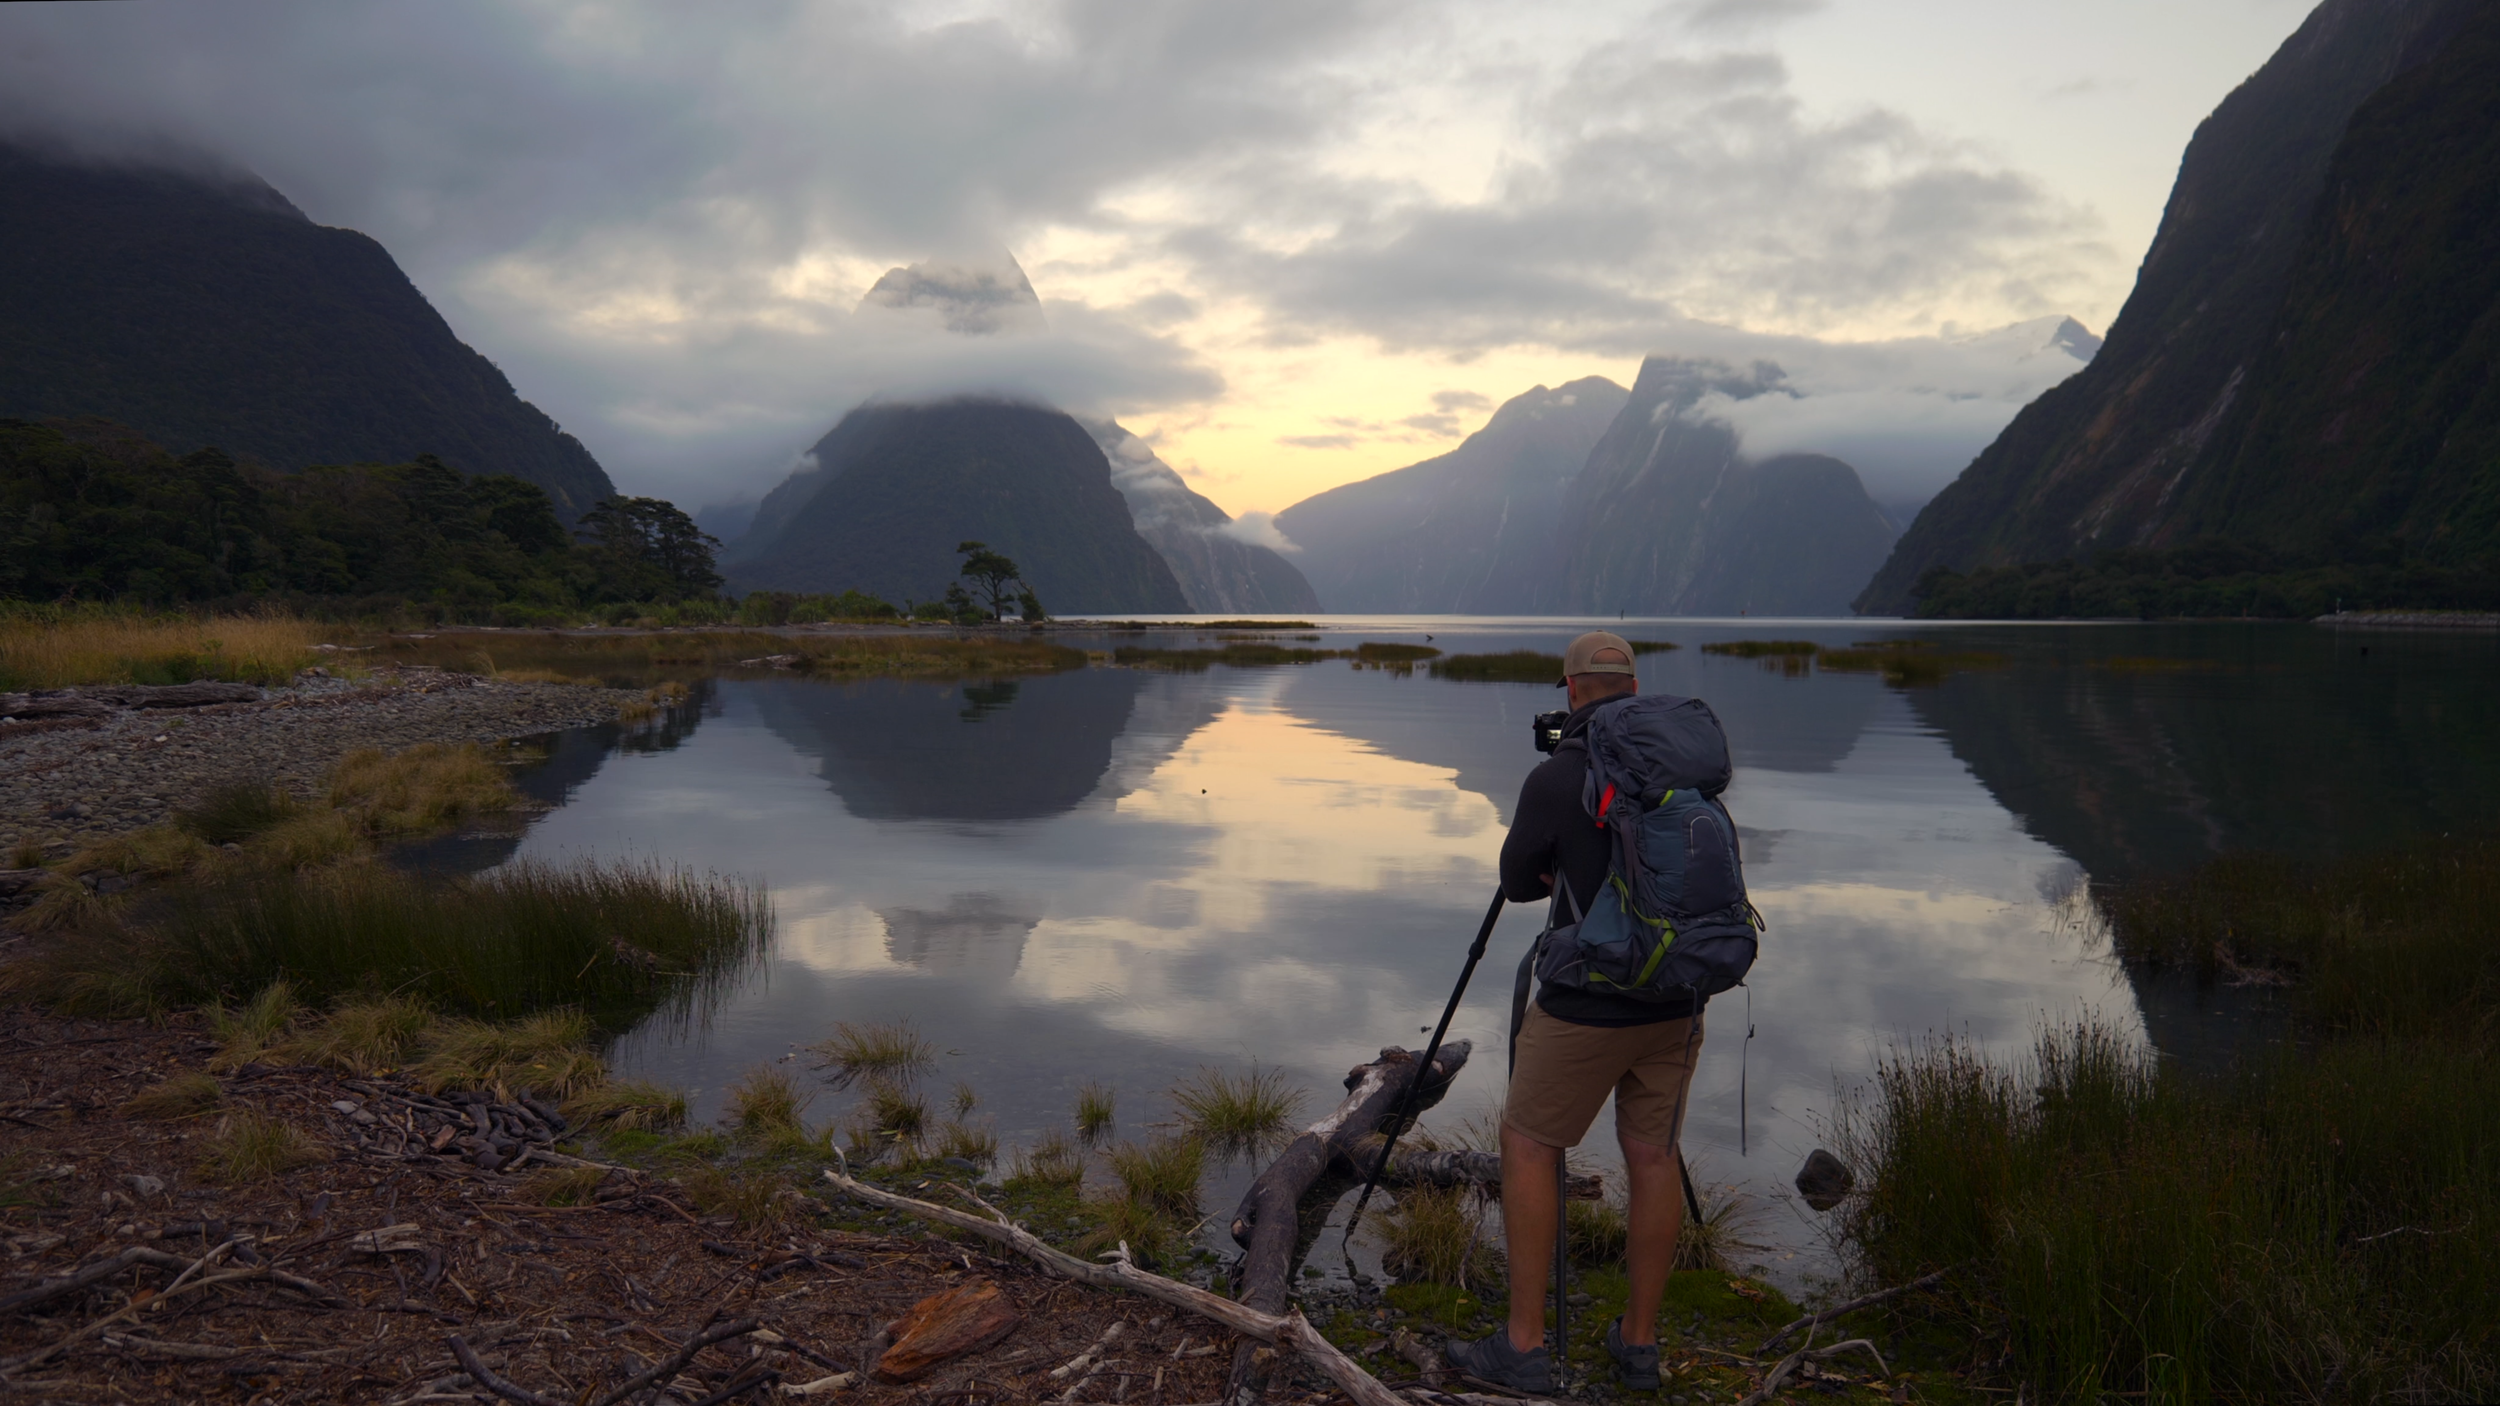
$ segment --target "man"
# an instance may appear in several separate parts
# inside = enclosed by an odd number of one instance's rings
[[[1501,1130],[1503,1211],[1510,1286],[1507,1327],[1482,1341],[1449,1344],[1449,1360],[1471,1375],[1516,1390],[1540,1395],[1555,1388],[1545,1338],[1546,1288],[1560,1207],[1558,1173],[1565,1149],[1581,1141],[1610,1093],[1615,1097],[1617,1133],[1630,1183],[1627,1312],[1608,1329],[1606,1342],[1627,1388],[1654,1389],[1659,1385],[1655,1321],[1681,1229],[1684,1191],[1676,1150],[1685,1098],[1700,1044],[1701,1012],[1689,1001],[1661,1003],[1549,986],[1541,989],[1520,1027]],[[1580,635],[1566,651],[1563,681],[1571,711],[1555,753],[1528,775],[1499,861],[1503,893],[1513,903],[1555,899],[1558,923],[1572,921],[1571,905],[1588,906],[1607,879],[1611,839],[1584,808],[1585,732],[1596,708],[1639,691],[1630,644],[1617,635],[1601,631]]]

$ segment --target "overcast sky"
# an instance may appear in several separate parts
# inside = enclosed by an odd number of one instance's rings
[[[458,331],[587,444],[625,488],[698,504],[760,493],[848,406],[883,387],[965,383],[1116,415],[1228,510],[1264,510],[1444,450],[1511,394],[1595,372],[1628,384],[1644,351],[1946,339],[2060,312],[2103,332],[2126,294],[2193,126],[2303,18],[2302,0],[1698,0],[1558,6],[1447,0],[1080,0],[1032,3],[264,3],[0,6],[0,130],[120,155],[186,149],[259,172],[317,220],[377,236]],[[1004,253],[1021,262],[1046,306],[1048,332],[1020,337],[905,336],[850,311],[888,266]]]

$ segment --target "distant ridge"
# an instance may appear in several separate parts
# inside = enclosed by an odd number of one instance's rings
[[[159,169],[70,163],[0,146],[0,417],[100,417],[128,426],[180,453],[210,445],[289,471],[317,463],[404,462],[426,452],[469,474],[511,474],[543,487],[568,518],[615,491],[606,473],[581,444],[523,399],[493,364],[460,341],[379,244],[358,232],[315,225],[267,183],[242,175],[224,181]]]

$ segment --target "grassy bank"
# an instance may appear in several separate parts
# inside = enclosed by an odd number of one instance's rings
[[[324,639],[326,627],[281,614],[192,617],[105,606],[53,606],[0,603],[0,691],[57,688],[83,684],[173,684],[205,679],[266,685],[284,683],[319,657],[313,646]]]
[[[2289,982],[2297,1037],[2227,1073],[2200,1075],[2171,1066],[2107,1029],[2086,1025],[2045,1033],[2025,1062],[1993,1061],[1958,1043],[1936,1044],[1890,1060],[1848,1121],[1844,1142],[1865,1188],[1843,1213],[1846,1233],[1871,1277],[1892,1284],[1941,1267],[1955,1270],[1936,1311],[2004,1360],[2023,1388],[2046,1399],[2482,1400],[2500,1391],[2500,1134],[2489,1114],[2500,1102],[2492,846],[2444,845],[2325,864],[2246,856],[2115,892],[2109,905],[2120,951],[2134,960],[2188,964],[2212,980]]]

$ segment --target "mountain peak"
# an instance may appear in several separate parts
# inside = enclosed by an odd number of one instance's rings
[[[949,332],[980,335],[1004,332],[1041,332],[1046,326],[1041,304],[1024,271],[1012,256],[1000,251],[992,263],[962,263],[933,260],[888,270],[863,297],[856,311],[864,313],[873,308],[904,312],[934,308]]]

